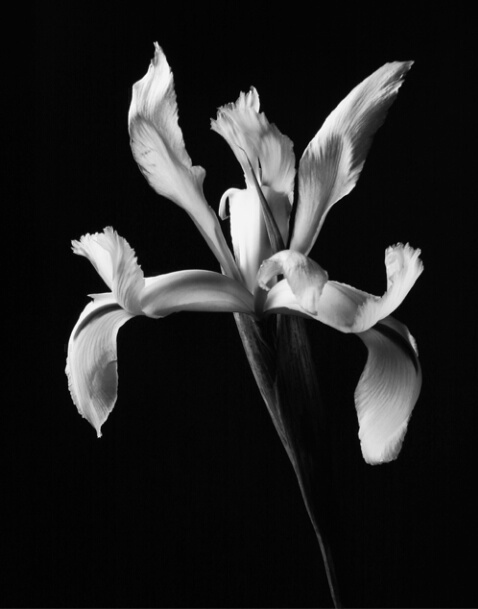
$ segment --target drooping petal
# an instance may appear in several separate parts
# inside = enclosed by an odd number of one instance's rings
[[[290,250],[282,250],[263,262],[258,274],[258,283],[261,288],[268,290],[268,284],[270,280],[278,275],[284,275],[284,276],[300,306],[308,313],[314,315],[318,312],[319,302],[325,285],[328,280],[328,274],[314,261],[300,253]]]
[[[241,283],[215,272],[200,270],[185,270],[146,279],[146,286],[142,294],[141,300],[142,310],[147,316],[157,318],[181,311],[232,312],[253,313],[253,296]]]
[[[355,400],[359,424],[359,434],[363,457],[367,463],[374,464],[390,461],[398,457],[412,411],[418,399],[421,387],[422,376],[415,342],[405,325],[388,316],[373,328],[358,335],[364,342],[368,350],[368,359],[355,392]]]
[[[283,240],[287,243],[288,233],[288,224],[293,198],[295,171],[295,158],[292,141],[280,132],[275,125],[269,123],[263,112],[259,114],[259,95],[253,86],[247,94],[242,93],[236,102],[219,108],[217,118],[211,121],[211,128],[226,140],[243,168],[248,186],[252,187],[254,183],[252,171],[258,179],[281,233]]]
[[[113,294],[95,295],[95,300],[86,306],[74,328],[69,340],[66,370],[71,396],[80,414],[89,421],[96,430],[99,438],[101,435],[101,427],[114,407],[117,396],[117,357],[116,338],[118,330],[125,322],[133,317],[118,304]]]
[[[254,188],[249,187],[245,189],[238,189],[232,188],[225,192],[221,199],[219,211],[222,219],[230,216],[231,235],[235,258],[243,277],[245,284],[251,292],[255,291],[257,284],[256,276],[262,261],[272,255],[273,251],[268,236],[258,195]],[[229,209],[229,213],[226,212],[226,204]]]
[[[74,253],[88,258],[113,293],[117,303],[121,305],[125,310],[134,315],[141,314],[141,308],[139,300],[140,293],[144,285],[144,277],[133,250],[125,239],[121,237],[110,227],[106,227],[102,233],[88,234],[81,237],[79,241],[72,241]]]
[[[319,131],[309,144],[302,157],[299,168],[299,194],[293,234],[290,247],[307,255],[314,244],[327,213],[333,205],[353,189],[359,177],[374,135],[385,119],[388,110],[395,98],[406,74],[414,62],[409,61],[387,63],[358,85],[348,95],[327,118]]]
[[[300,299],[294,291],[294,285],[289,283],[286,279],[281,281],[268,292],[263,311],[270,313],[288,313],[295,314],[300,313],[311,316],[320,321],[343,332],[364,332],[389,315],[399,306],[406,296],[423,270],[423,265],[419,257],[420,250],[415,250],[408,245],[397,245],[386,249],[385,261],[387,274],[387,290],[382,297],[372,295],[347,285],[334,281],[328,281],[324,286],[314,315],[301,306]]]
[[[199,166],[193,166],[185,147],[182,132],[178,123],[178,113],[172,72],[161,48],[155,42],[155,54],[146,75],[134,85],[128,120],[133,155],[148,182],[157,193],[170,199],[188,212],[228,276],[240,277],[214,211],[209,206],[203,194],[203,185],[205,170]]]

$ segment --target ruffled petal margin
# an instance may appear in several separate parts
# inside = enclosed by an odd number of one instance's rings
[[[73,252],[78,255],[82,255],[88,258],[113,293],[117,302],[126,310],[132,314],[141,314],[139,299],[140,293],[144,286],[144,277],[141,269],[137,262],[136,256],[134,251],[126,240],[110,227],[106,227],[102,233],[87,234],[81,237],[79,241],[72,241]]]
[[[389,315],[401,304],[423,270],[423,265],[419,257],[420,250],[415,250],[408,245],[399,244],[386,250],[385,260],[388,289],[382,297],[375,296],[336,281],[329,281],[323,285],[322,292],[316,302],[315,312],[306,309],[295,284],[286,278],[278,283],[268,292],[264,308],[265,313],[281,313],[302,314],[313,318],[340,331],[357,333],[364,332]]]
[[[217,119],[211,121],[211,128],[225,139],[243,168],[248,188],[254,190],[256,179],[266,199],[284,242],[288,241],[289,221],[294,192],[295,166],[295,158],[292,141],[280,132],[274,124],[270,124],[264,113],[259,112],[260,103],[257,91],[253,86],[247,94],[241,93],[237,101],[226,105],[218,109]]]

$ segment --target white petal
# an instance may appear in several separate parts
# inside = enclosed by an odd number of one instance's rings
[[[172,72],[161,48],[155,42],[155,54],[146,75],[134,85],[128,119],[133,155],[153,187],[160,194],[172,199],[181,206],[189,204],[188,200],[183,201],[185,182],[192,182],[185,187],[193,187],[202,197],[202,184],[205,174],[204,168],[194,167],[186,150],[181,129],[178,124],[178,113]]]
[[[288,283],[297,301],[306,312],[313,315],[317,314],[319,303],[324,287],[328,280],[328,274],[317,263],[300,253],[290,250],[282,250],[263,262],[258,274],[258,283],[261,288],[268,290],[268,284],[270,280],[278,275],[283,275]]]
[[[370,295],[360,307],[355,318],[351,331],[360,332],[369,328],[395,311],[405,298],[424,269],[423,264],[419,257],[421,253],[419,249],[415,250],[408,245],[397,244],[388,248],[385,254],[385,263],[387,275],[387,290],[381,299]]]
[[[159,194],[168,198],[193,215],[198,214],[198,209],[208,206],[203,194],[203,183],[205,176],[205,170],[198,166],[193,167],[190,160],[185,166],[165,138],[170,134],[158,132],[158,127],[149,120],[137,115],[130,123],[131,144],[133,155],[143,174],[153,189]]]
[[[387,112],[394,100],[402,83],[402,79],[414,62],[388,62],[353,89],[350,93],[327,118],[319,131],[309,144],[304,153],[299,165],[299,196],[293,234],[290,247],[306,254],[310,251],[317,237],[327,213],[334,204],[354,188],[363,167],[374,134],[384,121]]]
[[[116,336],[120,327],[133,316],[120,307],[112,294],[102,294],[86,306],[73,330],[69,340],[66,370],[71,396],[80,414],[88,420],[96,430],[99,438],[101,435],[101,427],[114,407],[117,396],[117,363]]]
[[[72,241],[74,253],[87,257],[113,292],[117,302],[126,310],[132,314],[141,314],[139,299],[140,292],[144,286],[144,278],[143,273],[137,262],[135,253],[126,240],[118,235],[111,227],[106,227],[102,233],[88,234],[81,237],[80,241]]]
[[[186,270],[146,279],[146,287],[142,295],[141,301],[143,312],[148,316],[157,318],[181,311],[236,312],[253,313],[253,299],[251,294],[241,283],[213,271],[193,270]]]
[[[77,240],[72,240],[72,249],[74,253],[85,257],[89,260],[108,287],[113,291],[113,262],[110,254],[107,249],[100,245],[97,240],[99,232],[92,235],[88,233]],[[108,230],[109,227],[104,230]]]
[[[235,258],[243,277],[245,284],[250,291],[254,292],[257,286],[256,276],[262,261],[273,253],[268,236],[258,195],[254,188],[250,187],[246,189],[228,189],[221,199],[220,208],[220,217],[225,217],[226,201],[228,204],[231,229],[231,235]]]
[[[382,297],[372,295],[347,285],[334,281],[328,281],[324,286],[313,317],[319,321],[343,332],[364,332],[389,315],[399,306],[406,296],[423,270],[423,264],[419,258],[420,250],[414,250],[409,246],[397,245],[387,249],[385,259],[387,274],[388,289]],[[294,294],[293,290],[284,285],[284,279],[271,289],[267,296],[264,311],[270,313],[285,313],[289,312],[293,314],[300,312],[311,315],[311,311],[307,311]]]
[[[154,57],[146,75],[134,85],[129,115],[129,130],[133,155],[141,170],[152,187],[157,193],[170,199],[187,211],[203,235],[222,267],[228,275],[239,278],[238,271],[215,214],[208,204],[203,193],[204,169],[199,166],[193,166],[185,147],[182,132],[178,124],[178,113],[172,73],[162,50],[156,42]]]
[[[273,214],[284,241],[287,242],[288,234],[288,224],[293,198],[295,171],[295,158],[292,141],[280,132],[275,125],[269,123],[263,112],[259,114],[259,97],[255,89],[251,88],[248,94],[241,93],[237,101],[222,107],[218,111],[217,120],[211,120],[211,128],[222,136],[228,143],[242,166],[249,187],[253,186],[254,182],[251,173],[250,162]]]
[[[419,395],[421,387],[422,376],[414,340],[404,325],[389,316],[367,332],[358,335],[364,342],[368,349],[368,357],[365,369],[359,381],[355,394],[355,399],[359,424],[359,434],[363,456],[366,462],[372,464],[387,462],[395,459],[400,451],[410,417]]]

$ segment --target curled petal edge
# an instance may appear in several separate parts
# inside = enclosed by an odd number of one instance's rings
[[[315,316],[319,309],[319,302],[325,286],[328,280],[328,274],[316,262],[300,253],[292,250],[282,250],[263,262],[258,273],[258,285],[265,290],[269,290],[268,283],[278,275],[284,275],[285,279],[289,285],[300,306],[308,313]]]
[[[117,302],[127,311],[134,315],[141,314],[139,302],[139,296],[144,286],[144,275],[137,261],[136,254],[127,241],[122,237],[111,227],[106,227],[101,233],[87,234],[81,237],[79,241],[72,241],[72,249],[75,254],[85,256],[89,260],[113,293]]]
[[[283,313],[300,314],[311,317],[342,332],[350,332],[355,333],[364,332],[389,315],[400,305],[420,275],[423,271],[423,264],[419,258],[420,250],[399,244],[386,249],[385,260],[387,276],[387,290],[382,297],[372,295],[340,282],[330,281],[324,284],[322,292],[317,302],[317,310],[313,314],[302,306],[294,291],[293,286],[285,279],[276,284],[268,293],[264,306],[264,313]]]

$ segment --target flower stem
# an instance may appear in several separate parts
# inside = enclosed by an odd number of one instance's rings
[[[279,316],[258,322],[249,316],[235,313],[236,323],[255,379],[279,436],[293,466],[305,505],[316,535],[324,562],[330,592],[335,607],[342,607],[330,546],[324,531],[329,523],[326,500],[330,474],[327,430],[325,426],[325,415],[320,397],[308,339],[303,318],[287,316]]]

